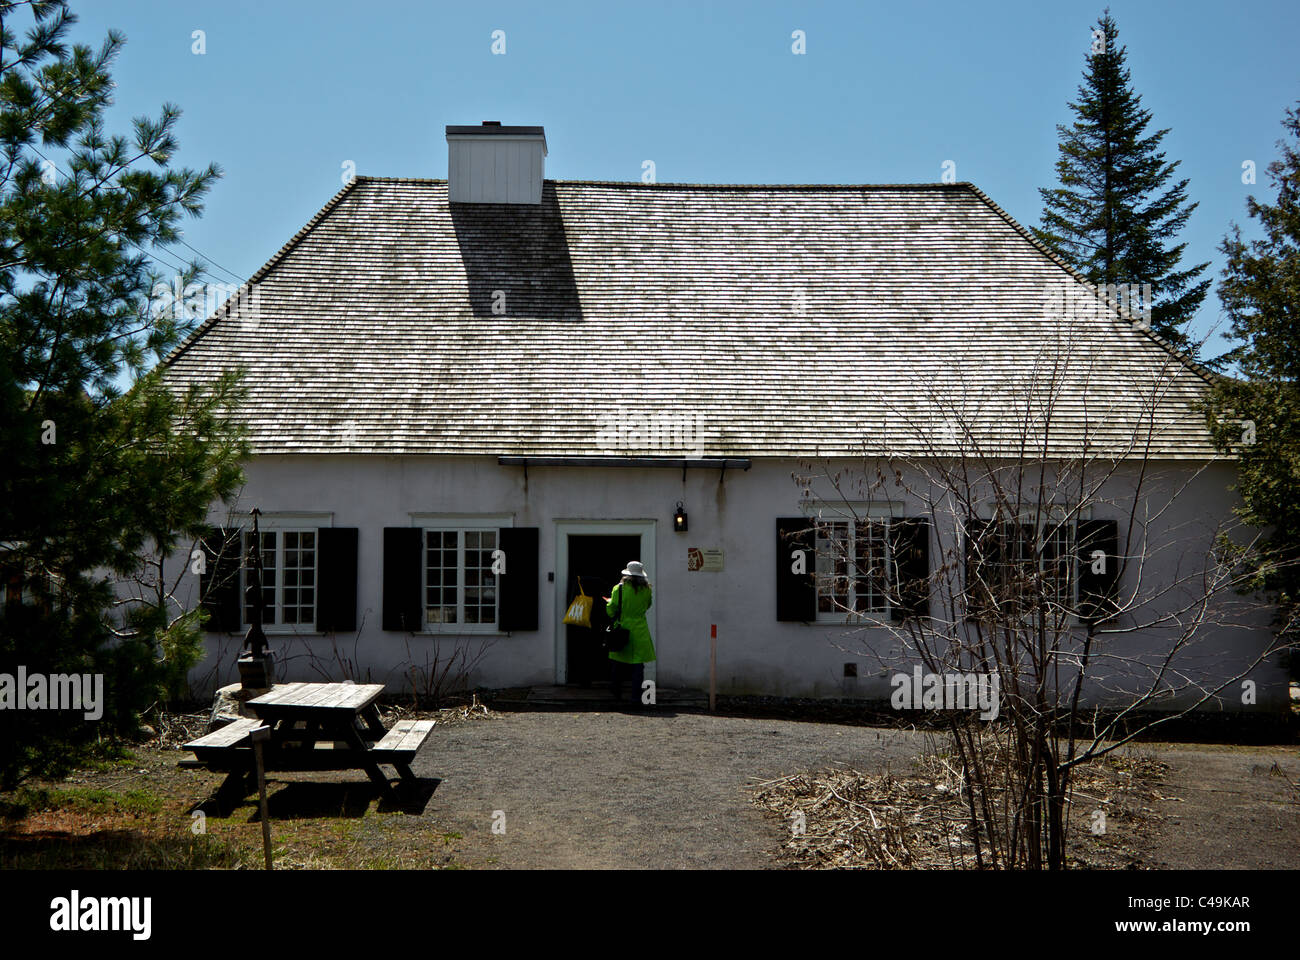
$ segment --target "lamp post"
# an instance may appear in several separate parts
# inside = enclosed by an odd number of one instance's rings
[[[246,590],[245,599],[251,609],[251,622],[244,641],[243,652],[237,661],[242,688],[246,691],[266,691],[272,687],[273,661],[263,628],[265,613],[263,591],[263,571],[259,522],[260,510],[255,507],[251,512],[253,519],[253,529],[251,555],[249,559],[249,584]]]

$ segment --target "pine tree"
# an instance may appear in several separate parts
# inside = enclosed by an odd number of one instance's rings
[[[1150,317],[1151,330],[1185,350],[1190,344],[1182,327],[1195,315],[1211,284],[1210,278],[1200,279],[1209,262],[1183,270],[1178,269],[1186,244],[1173,242],[1197,205],[1187,200],[1187,179],[1170,182],[1179,164],[1159,149],[1168,129],[1145,133],[1152,116],[1131,87],[1126,48],[1119,45],[1117,26],[1108,9],[1098,22],[1076,102],[1068,105],[1077,117],[1070,126],[1058,125],[1059,157],[1055,166],[1060,187],[1039,190],[1044,204],[1041,226],[1034,229],[1035,236],[1096,285],[1150,284],[1153,301]]]
[[[1240,375],[1220,377],[1211,399],[1211,421],[1221,447],[1237,455],[1239,493],[1244,504],[1239,512],[1245,521],[1270,531],[1257,585],[1275,596],[1279,605],[1279,625],[1286,635],[1300,635],[1300,484],[1300,103],[1286,112],[1282,125],[1295,140],[1279,142],[1281,157],[1269,165],[1270,179],[1278,191],[1276,203],[1260,203],[1252,196],[1247,199],[1247,214],[1261,225],[1264,236],[1247,243],[1235,223],[1219,248],[1228,259],[1218,293],[1230,323],[1229,340],[1238,344],[1221,359]],[[1291,656],[1292,673],[1300,680],[1300,657]]]
[[[193,658],[202,617],[177,618],[161,604],[122,605],[112,580],[138,574],[148,556],[166,555],[203,526],[210,503],[234,491],[248,447],[233,413],[241,395],[237,376],[225,376],[213,389],[175,392],[166,389],[154,365],[186,332],[193,319],[150,310],[149,298],[158,279],[146,250],[178,241],[180,217],[201,213],[203,197],[220,172],[211,166],[199,172],[171,167],[178,109],[165,104],[159,119],[137,118],[130,136],[109,135],[103,119],[114,89],[109,69],[124,40],[112,31],[99,50],[64,42],[75,17],[63,2],[0,2],[0,452],[0,685],[9,702],[0,711],[0,789],[31,776],[57,774],[97,739],[132,733],[173,672],[169,660]],[[87,718],[84,711],[13,709],[15,695],[31,703],[36,689],[13,689],[19,666],[29,675],[103,675],[103,716]],[[201,268],[193,262],[183,272],[182,285]]]

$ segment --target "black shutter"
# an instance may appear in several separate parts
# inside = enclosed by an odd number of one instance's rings
[[[897,589],[900,602],[891,611],[893,621],[930,616],[931,573],[930,568],[930,523],[926,517],[896,519],[891,525],[891,535],[894,560],[898,579]]]
[[[498,541],[505,556],[505,573],[498,577],[498,628],[503,631],[534,631],[539,629],[539,528],[533,527],[500,528]]]
[[[316,628],[318,632],[347,632],[356,630],[358,553],[359,532],[357,528],[328,527],[317,530],[317,555]]]
[[[205,556],[205,572],[200,575],[200,593],[201,605],[209,614],[204,630],[211,632],[238,632],[241,628],[240,580],[242,540],[240,528],[228,529],[208,528],[199,544]]]
[[[811,520],[804,517],[779,517],[776,521],[777,538],[776,553],[776,596],[778,621],[812,622],[816,619],[817,603],[815,578],[815,536]],[[799,559],[796,551],[802,551],[805,573],[794,572]]]
[[[1118,540],[1118,525],[1116,520],[1082,520],[1077,525],[1077,569],[1080,619],[1090,623],[1105,621],[1116,613],[1120,562]],[[1104,555],[1096,560],[1103,569],[1097,572],[1093,571],[1094,560],[1093,553],[1100,551]]]
[[[417,632],[423,628],[422,608],[423,566],[424,561],[423,530],[415,527],[384,528],[383,563],[382,629],[386,631]]]
[[[1002,561],[1002,541],[999,535],[999,526],[996,520],[968,516],[963,540],[964,570],[963,597],[966,620],[977,620],[993,612],[993,596],[992,591],[997,575],[997,567]]]

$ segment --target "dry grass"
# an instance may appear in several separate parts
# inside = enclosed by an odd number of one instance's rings
[[[390,726],[394,721],[406,719],[434,719],[440,725],[455,725],[476,720],[494,720],[500,718],[500,714],[492,711],[473,694],[470,703],[433,710],[416,709],[403,703],[379,705],[381,717],[385,724]]]
[[[200,737],[207,733],[212,711],[180,714],[159,711],[150,717],[157,735],[148,742],[159,749],[178,749],[184,744]]]
[[[870,774],[847,768],[799,774],[757,783],[752,802],[780,819],[787,837],[780,852],[789,865],[800,868],[897,869],[968,869],[976,866],[966,782],[952,759],[930,752],[918,760],[910,775]],[[1151,758],[1129,754],[1107,758],[1074,772],[1068,843],[1073,867],[1108,868],[1140,866],[1150,844],[1150,828],[1159,816],[1149,804],[1162,799],[1157,787],[1169,765]],[[1104,832],[1094,832],[1097,810],[1104,814]],[[998,803],[996,786],[990,799]]]

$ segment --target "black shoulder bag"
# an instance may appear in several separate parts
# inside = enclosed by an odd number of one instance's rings
[[[617,652],[623,650],[630,641],[630,631],[620,626],[623,597],[623,588],[627,584],[618,584],[617,588],[619,595],[617,610],[614,620],[606,625],[603,640],[603,647],[608,652]]]

